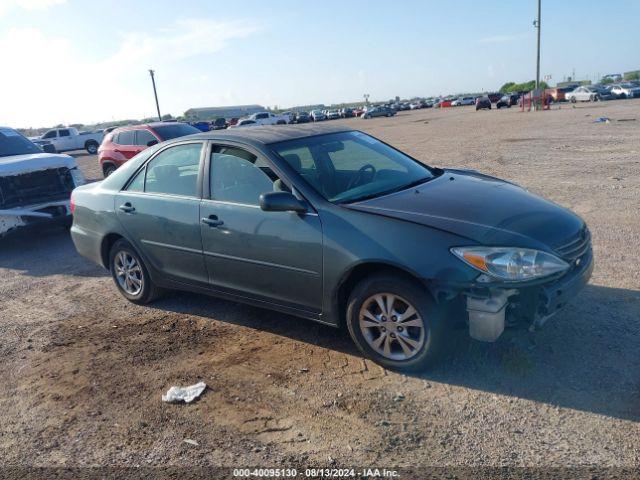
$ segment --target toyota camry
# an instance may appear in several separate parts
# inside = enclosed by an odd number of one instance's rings
[[[589,231],[583,220],[568,210],[507,181],[469,170],[443,169],[430,166],[365,133],[340,126],[290,125],[208,132],[168,141],[143,151],[103,181],[75,188],[72,197],[73,222],[72,236],[78,252],[109,270],[120,293],[133,303],[147,304],[171,289],[195,291],[260,306],[348,330],[359,350],[386,368],[413,370],[425,368],[445,349],[453,328],[465,328],[475,340],[496,341],[506,327],[535,328],[557,313],[587,284],[594,266]]]

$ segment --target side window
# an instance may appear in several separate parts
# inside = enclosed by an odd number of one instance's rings
[[[261,113],[256,115],[256,119],[263,119],[268,118],[269,114],[267,113]]]
[[[211,197],[215,200],[251,205],[259,205],[259,198],[261,194],[272,191],[289,191],[288,187],[281,181],[265,161],[246,151],[235,147],[215,146],[212,153],[210,172],[211,190]]]
[[[63,129],[59,130],[59,136],[62,137],[66,137],[70,136],[70,133],[68,129]]]
[[[149,142],[154,142],[158,143],[158,139],[152,134],[147,130],[136,130],[136,137],[135,144],[139,146],[149,146]]]
[[[52,138],[56,138],[57,132],[54,130],[48,132],[42,137],[46,139]]]
[[[123,131],[118,134],[117,143],[120,145],[134,145],[135,143],[134,137],[135,135],[135,131],[131,130],[127,131]]]
[[[144,186],[145,174],[146,168],[142,168],[136,175],[132,181],[129,184],[126,189],[127,191],[138,192],[144,192]]]
[[[316,165],[308,147],[300,147],[286,150],[280,153],[285,161],[291,165],[295,170],[303,176],[307,175],[314,174],[316,170]]]
[[[175,146],[164,150],[148,163],[144,191],[149,192],[196,197],[197,193],[197,183],[202,143],[194,143]]]

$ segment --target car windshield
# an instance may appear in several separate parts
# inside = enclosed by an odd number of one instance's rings
[[[376,139],[360,132],[352,131],[340,133],[321,135],[276,143],[271,146],[274,151],[294,169],[303,180],[309,184],[327,200],[337,203],[350,203],[380,196],[408,188],[430,180],[437,175],[435,171]]]
[[[152,127],[155,132],[161,137],[163,141],[192,134],[201,133],[199,129],[187,124],[169,124],[165,125],[161,125]]]
[[[0,157],[19,155],[42,153],[42,150],[32,142],[16,131],[9,128],[4,128],[0,127]]]

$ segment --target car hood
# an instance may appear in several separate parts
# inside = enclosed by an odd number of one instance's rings
[[[75,159],[69,155],[44,153],[38,153],[34,154],[20,155],[0,157],[0,176],[6,176],[22,174],[34,171],[66,167],[71,169],[77,166]]]
[[[583,220],[565,208],[539,197],[516,185],[496,178],[465,170],[445,170],[442,175],[415,188],[349,205],[349,208],[420,224],[459,235],[480,244],[549,249],[564,243],[584,227]]]

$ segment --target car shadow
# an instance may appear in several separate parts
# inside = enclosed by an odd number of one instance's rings
[[[533,333],[521,330],[507,330],[497,343],[484,343],[471,340],[464,329],[452,332],[451,349],[438,364],[426,371],[411,376],[438,382],[575,409],[627,420],[640,421],[640,323],[637,316],[640,311],[640,291],[589,285],[565,310],[550,320],[544,328]],[[187,314],[193,314],[264,331],[352,355],[360,355],[346,333],[330,327],[274,312],[190,293],[177,293],[153,305],[157,308]]]
[[[59,226],[51,226],[43,225],[37,229],[17,230],[0,239],[0,268],[17,270],[26,275],[37,277],[41,277],[58,274],[68,274],[76,276],[87,277],[105,276],[108,272],[80,256],[76,251],[67,228]]]

